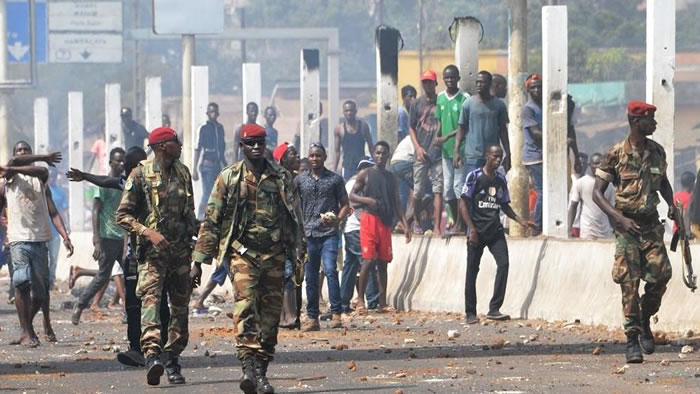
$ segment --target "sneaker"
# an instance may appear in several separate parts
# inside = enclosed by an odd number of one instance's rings
[[[339,314],[334,313],[332,316],[332,319],[330,324],[330,328],[333,329],[342,328],[343,326],[341,315]]]
[[[302,332],[320,331],[320,324],[318,318],[314,319],[308,318],[303,324],[301,330],[302,328]]]
[[[489,312],[487,315],[487,319],[499,321],[510,320],[510,316],[506,314],[501,313],[501,312],[497,310],[495,311]]]
[[[474,324],[479,323],[479,319],[478,319],[477,315],[473,314],[467,314],[466,317],[466,323],[469,324]]]

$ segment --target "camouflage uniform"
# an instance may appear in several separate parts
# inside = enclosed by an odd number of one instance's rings
[[[634,220],[641,228],[641,237],[615,230],[616,242],[615,261],[612,272],[614,282],[620,284],[622,291],[622,302],[625,319],[624,328],[627,334],[641,331],[642,315],[649,317],[657,313],[668,282],[672,275],[672,270],[663,239],[664,228],[659,219],[657,207],[660,201],[659,194],[667,169],[666,156],[662,146],[648,138],[644,152],[640,154],[630,144],[627,138],[613,147],[606,155],[596,172],[596,176],[615,185],[617,189],[615,197],[615,207],[626,217]],[[640,298],[638,293],[641,278],[646,282],[644,295]]]
[[[268,160],[263,173],[258,180],[254,173],[248,169],[247,161],[240,161],[222,170],[214,184],[193,256],[195,262],[210,264],[214,257],[218,264],[229,262],[235,296],[234,313],[234,329],[238,358],[242,360],[249,356],[257,356],[270,362],[274,354],[283,299],[284,264],[286,259],[300,261],[304,247],[300,202],[289,172],[277,164]]]
[[[155,160],[144,160],[134,169],[128,179],[116,217],[119,225],[132,234],[142,235],[147,228],[158,232],[166,238],[170,245],[167,251],[160,252],[143,238],[138,269],[139,274],[136,295],[141,298],[141,347],[145,356],[160,354],[163,350],[177,357],[186,347],[188,340],[188,305],[191,293],[190,266],[192,249],[191,242],[197,231],[197,221],[195,217],[191,177],[188,168],[176,160],[166,180]],[[167,291],[170,298],[170,308],[171,316],[168,331],[168,343],[163,346],[160,335],[160,305],[163,291]]]

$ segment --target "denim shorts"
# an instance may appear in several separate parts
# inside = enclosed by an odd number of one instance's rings
[[[12,284],[16,289],[23,290],[31,288],[32,296],[38,299],[45,299],[48,294],[49,282],[48,247],[46,242],[14,242],[10,244],[10,256],[13,266]]]
[[[218,266],[215,271],[211,274],[210,280],[216,283],[220,286],[224,285],[226,279],[229,275],[228,262],[229,264],[228,258]]]

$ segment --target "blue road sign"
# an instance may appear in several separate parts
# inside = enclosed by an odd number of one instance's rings
[[[15,64],[20,63],[29,63],[30,59],[30,34],[29,5],[27,0],[10,0],[6,2],[7,10],[8,44],[8,61]],[[36,50],[36,63],[47,63],[47,5],[46,1],[35,1],[35,20]]]

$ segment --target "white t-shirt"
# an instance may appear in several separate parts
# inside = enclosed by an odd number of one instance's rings
[[[402,139],[395,150],[393,155],[391,159],[391,164],[398,161],[406,161],[415,162],[415,149],[411,140],[410,136],[409,136]]]
[[[592,199],[595,181],[595,177],[589,174],[587,174],[575,181],[572,187],[570,201],[573,202],[580,202],[581,206],[580,229],[580,239],[589,239],[610,238],[613,234],[613,230],[610,224],[608,217],[598,206]],[[611,185],[609,185],[603,196],[614,205],[615,188]]]
[[[360,222],[359,217],[361,213],[361,210],[355,210],[355,212],[348,217],[345,224],[344,233],[348,233],[354,231],[360,231]],[[355,175],[348,180],[345,186],[348,196],[349,196],[353,188],[356,181],[357,175]]]
[[[8,224],[7,237],[10,242],[45,242],[51,240],[50,217],[47,204],[46,191],[47,185],[38,178],[21,174],[17,174],[6,181],[5,188],[8,210]]]

